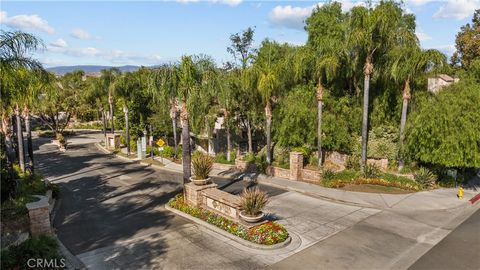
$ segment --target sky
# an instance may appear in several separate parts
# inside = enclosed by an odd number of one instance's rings
[[[143,65],[147,66],[176,61],[184,54],[206,54],[212,56],[219,65],[232,59],[227,50],[230,35],[239,32],[249,27],[255,27],[254,46],[258,47],[262,40],[266,38],[295,45],[304,44],[308,35],[303,29],[304,21],[316,6],[325,3],[316,1],[258,1],[236,0],[106,1],[15,1],[1,0],[0,5],[0,28],[5,31],[20,30],[34,34],[43,40],[46,48],[34,54],[46,67],[72,65],[105,65],[110,66],[133,65]],[[402,3],[405,11],[416,15],[417,28],[416,33],[423,48],[431,48],[438,49],[450,56],[454,51],[455,36],[463,25],[470,23],[475,9],[480,9],[480,0],[407,0]],[[365,5],[365,1],[340,0],[345,11],[356,5]]]

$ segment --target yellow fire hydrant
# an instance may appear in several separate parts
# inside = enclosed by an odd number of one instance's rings
[[[463,197],[464,191],[463,187],[460,187],[458,190],[457,197],[460,199],[464,198]]]

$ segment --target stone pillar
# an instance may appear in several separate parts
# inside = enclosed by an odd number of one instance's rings
[[[300,180],[301,178],[301,171],[303,168],[303,153],[299,152],[290,152],[290,180]]]
[[[107,150],[108,149],[119,149],[120,147],[120,134],[107,134],[106,143]]]
[[[188,204],[197,207],[201,206],[203,202],[203,198],[202,191],[207,189],[216,188],[217,184],[213,183],[205,185],[195,185],[195,184],[191,182],[184,185],[185,190],[186,202]]]
[[[49,207],[48,198],[44,196],[37,195],[36,197],[40,198],[40,200],[32,203],[27,203],[26,206],[29,212],[30,224],[30,231],[32,235],[38,235],[43,234],[50,235],[53,233],[51,228]]]

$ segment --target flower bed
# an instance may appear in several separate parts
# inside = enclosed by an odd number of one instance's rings
[[[393,177],[389,175],[385,175],[381,178],[363,178],[341,179],[335,179],[328,181],[324,181],[321,185],[332,188],[341,188],[347,185],[358,185],[367,184],[384,186],[389,187],[394,187],[399,188],[405,190],[417,191],[422,190],[422,185],[410,179],[399,177]]]
[[[253,227],[247,228],[240,224],[205,209],[194,207],[185,203],[182,193],[169,200],[168,205],[171,207],[178,210],[200,219],[217,227],[241,238],[254,243],[266,245],[272,245],[283,242],[290,236],[283,226],[275,222],[270,221],[266,223]]]

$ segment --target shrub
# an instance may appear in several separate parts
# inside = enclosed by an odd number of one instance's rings
[[[205,209],[194,207],[185,203],[182,194],[180,194],[168,201],[168,205],[173,208],[205,221],[215,226],[232,234],[248,241],[253,242],[258,244],[271,245],[283,242],[289,237],[287,230],[280,224],[270,221],[260,225],[249,228],[244,227],[244,226],[224,217],[223,217]]]
[[[380,173],[380,169],[374,164],[366,164],[364,168],[363,175],[366,178],[377,178]]]
[[[254,189],[244,189],[241,195],[240,196],[240,207],[246,214],[250,216],[257,216],[266,205],[268,203],[269,199],[268,195],[265,192],[261,191],[257,188],[252,188]]]
[[[434,187],[437,179],[437,176],[432,172],[426,168],[422,167],[415,173],[414,174],[414,179],[425,187],[427,188],[431,188]]]
[[[162,157],[169,158],[173,158],[175,155],[175,151],[173,147],[167,146],[163,146],[163,150],[161,152]]]
[[[322,179],[325,180],[333,180],[335,177],[335,172],[329,169],[325,169],[324,171],[323,169],[322,175]]]
[[[304,164],[308,164],[309,163],[309,159],[311,151],[308,147],[304,146],[299,146],[301,147],[294,147],[290,150],[296,152],[301,152],[303,155],[303,162]]]
[[[217,163],[226,164],[233,164],[235,163],[236,155],[235,151],[231,151],[230,156],[231,154],[231,161],[228,161],[227,159],[227,155],[223,152],[219,152],[221,153],[216,154],[215,158],[215,162]]]
[[[316,152],[312,152],[310,155],[308,162],[308,165],[313,166],[318,166],[318,157]]]
[[[200,152],[194,152],[194,154],[192,154],[192,164],[195,177],[196,181],[197,180],[207,179],[212,169],[214,161],[213,158],[206,154],[204,154]]]
[[[247,162],[250,163],[254,163],[256,158],[254,153],[252,151],[251,153],[247,153],[242,159],[242,160]]]
[[[27,261],[32,258],[40,258],[48,260],[57,260],[57,264],[61,264],[61,259],[64,260],[59,254],[58,250],[58,246],[56,240],[48,236],[44,235],[35,236],[27,240],[21,244],[17,246],[12,246],[8,249],[1,251],[1,269],[28,269],[27,265]]]
[[[147,145],[146,154],[148,157],[153,149],[153,155],[155,156],[159,156],[160,154],[160,150],[156,147],[154,147]]]
[[[254,163],[258,171],[264,173],[266,172],[268,165],[267,161],[266,160],[266,155],[262,154],[258,154],[255,158],[255,159]]]
[[[137,143],[132,137],[130,140],[130,149],[132,152],[136,152],[137,150]]]
[[[349,155],[346,160],[345,166],[347,169],[356,170],[360,170],[360,157],[357,155]]]

